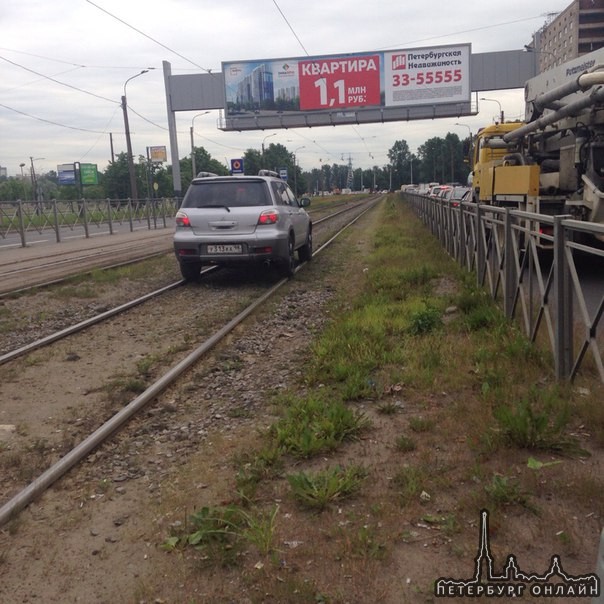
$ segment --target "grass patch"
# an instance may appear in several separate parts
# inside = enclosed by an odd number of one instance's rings
[[[253,545],[262,556],[268,556],[273,549],[276,521],[279,508],[275,505],[269,510],[255,510],[253,513],[235,505],[213,507],[205,506],[189,518],[190,528],[168,538],[162,545],[163,549],[170,551],[192,547],[200,552],[205,563],[224,567],[239,564],[245,546]]]
[[[577,440],[565,433],[572,414],[571,408],[567,399],[560,396],[557,388],[532,388],[523,398],[506,405],[500,405],[494,411],[494,415],[501,433],[506,443],[520,448],[545,450],[572,453],[581,453]]]
[[[340,400],[327,400],[318,394],[314,394],[305,399],[292,398],[285,409],[281,418],[270,427],[269,434],[275,445],[280,449],[296,457],[304,458],[334,450],[343,442],[358,437],[362,431],[369,427],[369,422],[365,415],[349,408]]]
[[[324,510],[330,503],[347,498],[358,492],[367,475],[366,469],[361,466],[354,465],[349,467],[337,467],[314,473],[301,472],[287,476],[288,483],[296,500],[305,507],[314,510]]]

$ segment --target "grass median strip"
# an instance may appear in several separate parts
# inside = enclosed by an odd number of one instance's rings
[[[250,515],[270,519],[271,542],[263,541],[262,552],[271,554],[261,575],[245,578],[261,592],[291,596],[290,602],[343,601],[352,581],[344,569],[363,567],[358,603],[388,592],[393,575],[402,583],[415,572],[413,590],[421,602],[431,595],[433,581],[448,570],[453,559],[471,568],[476,535],[472,525],[483,507],[520,518],[529,527],[525,536],[499,526],[506,546],[532,548],[531,533],[548,535],[540,545],[550,554],[576,551],[578,532],[567,527],[576,514],[604,516],[604,503],[588,495],[604,484],[581,464],[595,444],[584,435],[583,422],[588,419],[595,443],[602,442],[604,415],[597,410],[600,392],[595,385],[579,390],[554,382],[550,359],[505,319],[493,301],[445,253],[404,204],[392,196],[380,207],[380,218],[361,254],[350,240],[340,245],[348,260],[330,311],[331,321],[310,347],[297,390],[279,394],[272,400],[276,418],[260,435],[260,447],[236,459],[233,504]],[[292,531],[296,531],[296,543],[308,543],[278,556],[278,541],[293,543]],[[170,538],[170,546],[190,544],[191,533]],[[550,528],[555,515],[566,536],[563,543]],[[405,568],[397,566],[402,555],[411,556]],[[416,548],[420,530],[431,532]],[[320,555],[321,570],[307,561]],[[289,574],[283,560],[297,571]],[[245,568],[246,558],[242,555],[237,562]]]

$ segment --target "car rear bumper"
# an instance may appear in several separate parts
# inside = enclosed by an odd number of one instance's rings
[[[286,235],[277,239],[273,238],[256,238],[241,240],[234,239],[210,240],[202,238],[193,241],[190,236],[184,237],[179,237],[177,232],[174,238],[174,251],[179,262],[201,262],[205,264],[238,265],[267,261],[284,260],[288,255],[288,241]],[[241,252],[212,253],[208,252],[208,246],[218,246],[216,245],[241,246]]]

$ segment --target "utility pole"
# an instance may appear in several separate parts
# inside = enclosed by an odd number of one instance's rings
[[[124,84],[123,89],[124,93],[121,99],[124,120],[127,149],[127,154],[129,174],[131,200],[138,200],[138,195],[135,170],[132,149],[130,132],[127,108],[126,86],[129,81],[149,71],[147,68],[139,73],[127,79]]]

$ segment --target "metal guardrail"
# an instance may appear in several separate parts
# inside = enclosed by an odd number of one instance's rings
[[[83,228],[85,237],[90,237],[90,228],[107,228],[112,235],[115,226],[128,225],[131,232],[138,226],[146,224],[148,230],[167,227],[167,219],[173,218],[181,201],[177,198],[160,198],[156,199],[130,200],[132,199],[72,200],[28,201],[0,202],[0,239],[5,239],[10,235],[19,234],[22,246],[26,247],[30,233],[41,234],[50,230],[54,231],[56,241],[60,242],[64,232],[68,230],[73,231],[77,228]]]
[[[594,373],[604,382],[604,338],[602,334],[604,307],[604,276],[599,272],[596,291],[591,291],[588,304],[577,265],[579,256],[584,263],[604,260],[604,249],[596,245],[596,236],[604,241],[604,226],[570,219],[566,216],[550,216],[467,202],[455,206],[447,201],[403,192],[403,197],[456,261],[468,270],[475,272],[478,285],[487,288],[493,299],[501,303],[506,317],[520,321],[526,335],[534,342],[541,333],[545,333],[553,355],[556,379],[573,381],[579,370]]]

